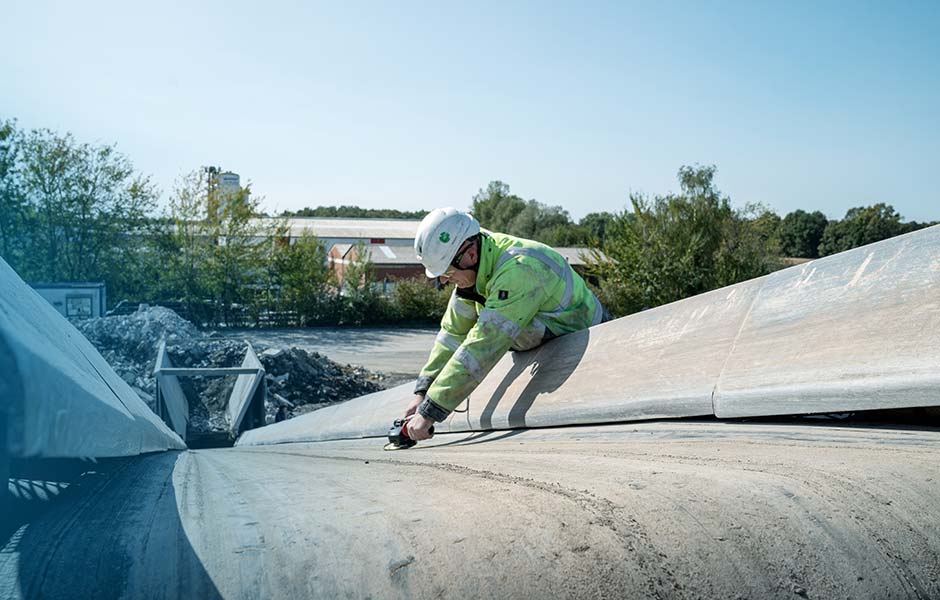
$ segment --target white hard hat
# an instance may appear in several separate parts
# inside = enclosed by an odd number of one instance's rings
[[[473,216],[451,207],[434,209],[423,219],[417,230],[414,246],[417,257],[426,268],[426,275],[431,278],[442,276],[447,269],[465,240],[480,232],[480,224]]]

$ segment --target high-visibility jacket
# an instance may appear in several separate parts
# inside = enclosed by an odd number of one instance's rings
[[[523,350],[535,347],[545,339],[584,329],[602,322],[605,310],[582,279],[559,253],[542,243],[484,230],[481,234],[481,256],[474,290],[454,290],[428,361],[420,372],[415,392],[427,394],[418,411],[425,416],[440,422],[469,395],[509,348]]]

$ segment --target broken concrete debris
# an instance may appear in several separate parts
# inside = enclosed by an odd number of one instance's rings
[[[143,306],[137,312],[127,315],[87,319],[74,324],[88,338],[120,376],[153,408],[155,392],[154,363],[161,338],[166,340],[167,350],[175,367],[239,367],[245,352],[245,343],[220,337],[212,332],[204,333],[170,309],[157,306]],[[297,348],[259,347],[255,343],[255,348],[266,371],[269,401],[266,410],[268,422],[273,422],[278,405],[288,406],[288,418],[352,398],[384,389],[384,376],[358,367],[338,365],[321,354]],[[235,380],[235,376],[223,377],[186,377],[179,379],[190,402],[190,429],[196,432],[226,431],[224,411]]]

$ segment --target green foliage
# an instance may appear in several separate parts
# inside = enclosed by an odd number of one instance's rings
[[[371,259],[370,252],[364,243],[360,241],[355,248],[355,254],[360,259],[346,265],[343,274],[343,281],[341,292],[343,298],[338,315],[338,323],[344,325],[362,325],[370,323],[380,323],[389,319],[389,310],[375,279],[375,269]]]
[[[766,222],[771,220],[759,206],[751,206],[741,211],[732,210],[728,197],[722,197],[713,185],[714,167],[682,167],[678,176],[682,193],[649,199],[635,194],[630,197],[633,210],[616,216],[607,229],[603,255],[596,253],[589,262],[594,273],[602,279],[601,299],[614,314],[626,314],[657,306],[767,273],[777,267],[775,253]]]
[[[330,218],[372,218],[421,220],[429,211],[402,211],[394,209],[367,209],[354,206],[344,206],[339,207],[329,206],[319,206],[315,208],[304,208],[297,211],[283,211],[281,217],[307,217]]]
[[[69,134],[61,135],[47,130],[19,131],[14,121],[0,121],[0,255],[28,281],[106,281],[111,300],[170,304],[200,324],[253,325],[374,324],[400,322],[438,322],[450,296],[421,280],[401,281],[385,296],[364,245],[357,247],[360,263],[346,266],[342,290],[328,267],[323,242],[308,234],[290,245],[285,218],[260,220],[260,199],[247,187],[224,199],[201,170],[181,178],[163,215],[154,215],[157,191],[114,147],[80,143]],[[598,295],[614,314],[627,314],[767,273],[777,267],[775,256],[813,257],[835,253],[924,227],[932,223],[903,222],[890,205],[852,208],[841,221],[828,222],[821,212],[793,211],[783,219],[755,204],[735,211],[713,186],[715,167],[679,169],[680,194],[650,198],[632,195],[631,210],[617,214],[592,212],[575,224],[565,210],[513,195],[508,185],[495,180],[473,198],[473,212],[485,227],[559,246],[591,246],[599,249],[588,262],[601,283]],[[297,216],[361,218],[422,218],[426,213],[344,206],[297,210]]]
[[[598,213],[589,213],[582,218],[578,225],[581,228],[585,231],[589,245],[593,247],[600,247],[604,243],[607,229],[615,219],[615,215],[609,212],[602,212]]]
[[[868,207],[856,207],[849,210],[843,220],[830,222],[822,236],[819,246],[819,256],[825,256],[845,251],[857,247],[890,238],[904,233],[904,228],[899,215],[891,205],[881,203]]]
[[[28,230],[26,226],[30,220],[29,206],[21,189],[19,151],[19,134],[13,121],[0,121],[0,255],[12,265],[21,265],[24,248],[27,243]]]
[[[439,290],[425,278],[416,278],[397,281],[391,297],[390,302],[395,320],[420,322],[421,323],[439,323],[446,309],[452,292],[446,288]]]
[[[330,272],[326,263],[327,251],[323,243],[309,232],[305,232],[302,237],[292,244],[282,244],[276,245],[271,263],[272,287],[280,290],[278,309],[293,312],[296,316],[296,323],[304,326],[327,321],[331,312],[331,302],[327,290],[331,281]]]
[[[566,210],[556,206],[548,206],[533,200],[525,200],[511,193],[508,185],[500,181],[492,181],[474,196],[471,212],[480,222],[484,228],[538,241],[557,247],[583,245],[587,244],[592,236],[588,229],[574,224]]]
[[[256,219],[261,199],[252,195],[249,187],[242,188],[236,193],[223,198],[201,170],[185,175],[175,189],[164,222],[169,226],[158,238],[155,244],[167,285],[158,287],[163,291],[173,293],[195,322],[213,324],[241,324],[258,321],[276,296],[274,288],[279,286],[276,277],[281,276],[277,241],[287,236],[284,220]]]
[[[135,174],[130,161],[111,146],[99,146],[77,142],[69,133],[63,136],[47,130],[37,130],[16,136],[5,135],[3,155],[3,202],[11,208],[11,214],[3,219],[4,226],[15,232],[9,237],[4,233],[5,242],[20,247],[9,251],[15,268],[24,278],[35,281],[107,281],[111,293],[119,295],[127,293],[138,284],[139,261],[134,235],[145,226],[148,213],[155,207],[157,191],[147,178]]]
[[[829,222],[825,215],[818,210],[811,213],[801,210],[796,210],[786,215],[778,227],[778,236],[783,256],[801,258],[819,258],[818,248],[825,230]]]

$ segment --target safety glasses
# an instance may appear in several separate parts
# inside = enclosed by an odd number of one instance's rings
[[[449,267],[447,269],[440,277],[450,278],[454,274],[456,270],[462,270],[460,264],[467,251],[472,247],[473,243],[471,242],[460,249],[457,254],[451,262]]]
[[[469,250],[472,247],[473,243],[471,242],[465,245],[462,249],[458,251],[454,258],[451,262],[451,266],[457,269],[461,269],[460,264],[464,256]]]

